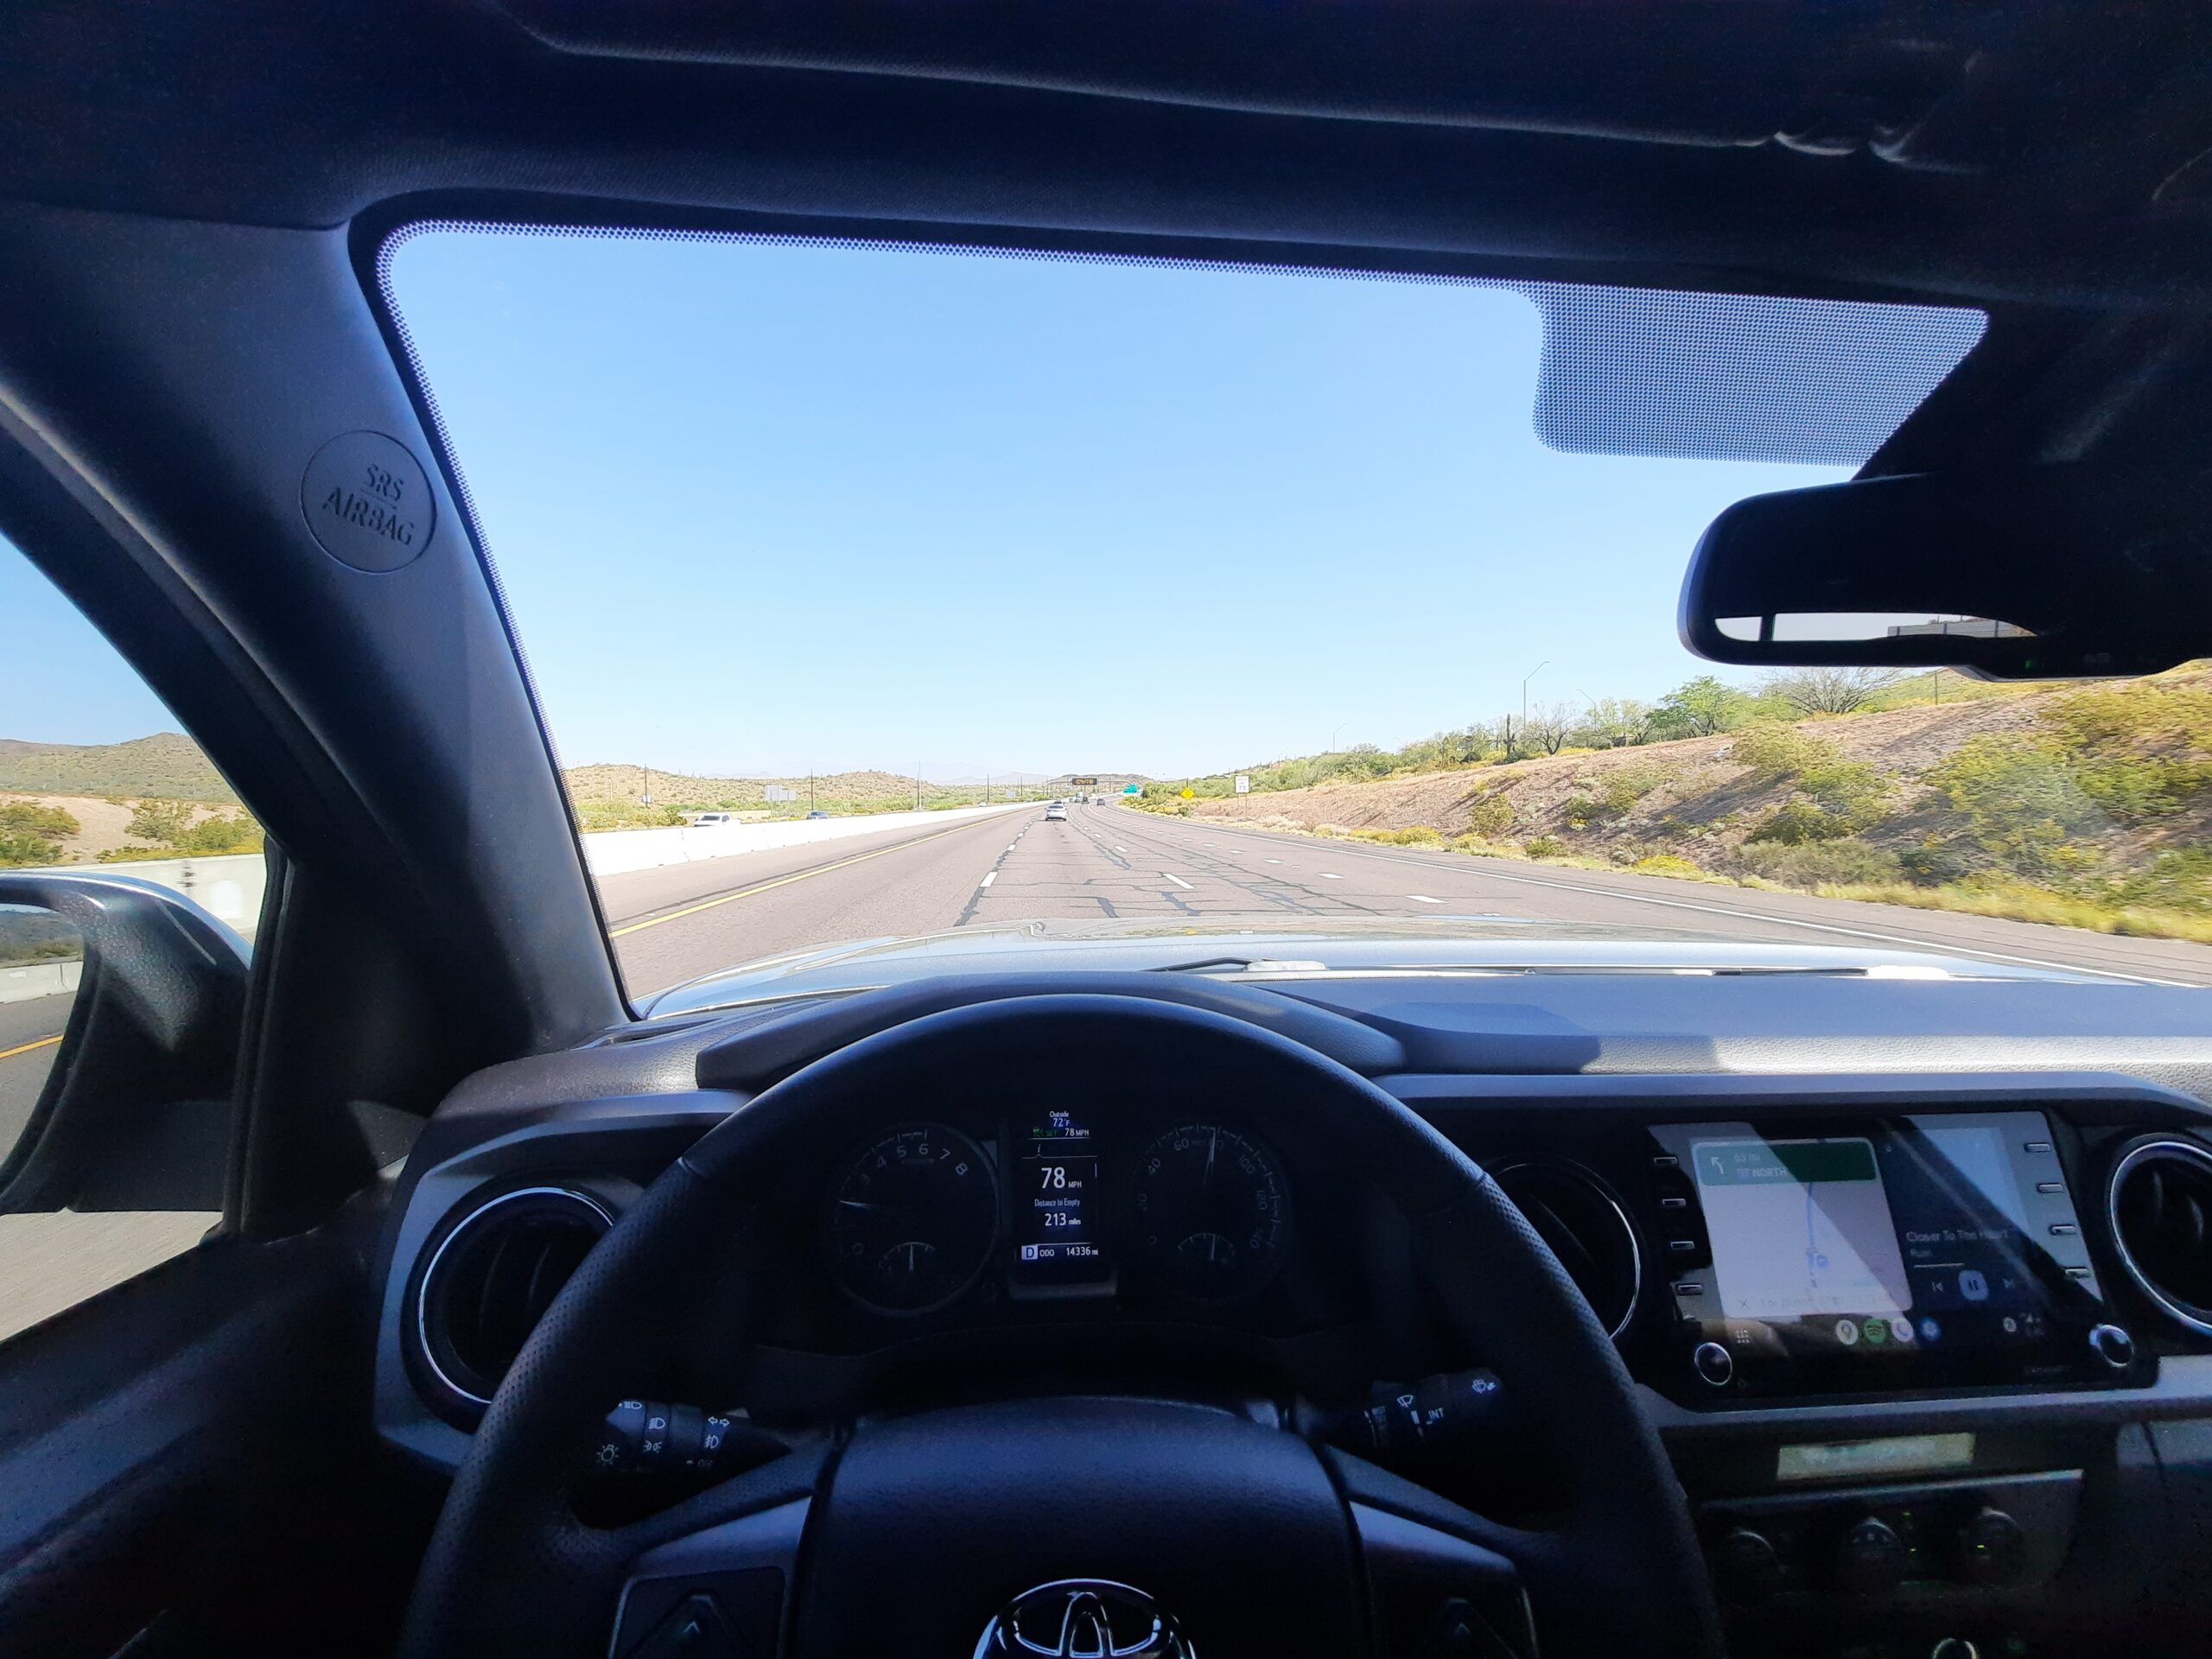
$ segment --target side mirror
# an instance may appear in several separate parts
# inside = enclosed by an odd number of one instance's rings
[[[1885,477],[1751,498],[1726,509],[1705,533],[1694,555],[1681,595],[1679,628],[1688,648],[1716,662],[1758,665],[1949,666],[1990,679],[2145,675],[2212,652],[2212,475],[2177,476],[2068,463],[1980,473]]]
[[[231,1098],[248,976],[249,949],[238,935],[181,893],[125,874],[0,872],[0,942],[15,941],[10,955],[21,969],[0,991],[8,1030],[40,1031],[0,1044],[13,1058],[0,1059],[0,1126],[20,1125],[0,1143],[0,1212],[139,1210],[220,1210],[230,1154]]]

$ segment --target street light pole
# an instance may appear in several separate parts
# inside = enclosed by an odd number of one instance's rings
[[[1521,706],[1522,723],[1524,734],[1527,727],[1528,701],[1528,688],[1533,678],[1548,664],[1548,659],[1541,662],[1523,678],[1521,686]]]

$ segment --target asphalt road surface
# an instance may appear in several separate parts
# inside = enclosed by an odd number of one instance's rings
[[[22,1128],[35,1106],[59,1047],[74,994],[67,992],[0,1004],[0,1160],[13,1147]]]
[[[1218,820],[1168,818],[1117,806],[1071,807],[1067,822],[1045,822],[1042,805],[935,830],[906,831],[607,877],[601,886],[619,957],[632,995],[645,996],[714,969],[826,944],[1042,919],[1309,919],[1318,929],[1344,917],[1552,920],[1702,934],[1728,940],[1928,949],[1990,960],[2169,983],[2212,986],[2212,947],[1611,872],[1596,872],[1260,831]]]

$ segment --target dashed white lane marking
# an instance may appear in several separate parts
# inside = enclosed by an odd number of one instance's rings
[[[1320,879],[1333,880],[1342,880],[1341,876],[1336,873],[1320,872]]]
[[[995,882],[998,871],[993,870],[984,876],[979,885],[979,888],[988,888]]]
[[[1274,858],[1268,858],[1263,861],[1270,864],[1281,864],[1283,861]]]
[[[1119,844],[1116,844],[1112,847],[1114,851],[1120,854],[1126,854],[1128,850],[1126,847]]]
[[[1165,878],[1177,886],[1186,890],[1192,890],[1192,885],[1173,874],[1162,872]]]
[[[1433,905],[1441,902],[1438,899],[1427,895],[1416,893],[1405,895],[1410,900],[1425,904]]]

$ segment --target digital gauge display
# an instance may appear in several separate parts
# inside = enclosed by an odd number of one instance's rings
[[[1111,1262],[1100,1240],[1103,1210],[1101,1192],[1102,1161],[1090,1128],[1066,1109],[1042,1109],[1026,1126],[1026,1141],[1014,1176],[1011,1282],[1018,1294],[1094,1294],[1110,1290],[1115,1278]]]

